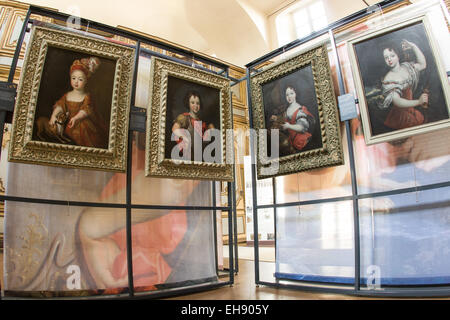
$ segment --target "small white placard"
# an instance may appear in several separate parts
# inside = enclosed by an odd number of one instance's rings
[[[357,118],[357,112],[355,100],[354,96],[351,94],[346,94],[338,97],[338,102],[340,113],[341,122],[342,121],[344,121],[352,119]]]

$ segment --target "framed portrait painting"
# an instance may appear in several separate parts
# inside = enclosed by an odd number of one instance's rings
[[[234,177],[233,166],[233,141],[230,81],[222,76],[161,58],[152,57],[151,67],[150,101],[147,115],[146,164],[146,176],[210,180],[232,181]]]
[[[358,37],[349,41],[349,53],[352,64],[353,75],[355,80],[360,112],[366,144],[372,144],[399,140],[410,136],[450,126],[449,83],[430,30],[428,18],[424,15]]]
[[[342,164],[344,159],[342,150],[338,112],[330,70],[327,49],[324,44],[277,63],[251,77],[251,91],[253,126],[257,131],[258,138],[257,151],[257,175],[259,179],[294,173],[322,167]]]
[[[21,76],[14,113],[12,134],[9,153],[9,161],[76,168],[124,172],[126,168],[128,128],[131,88],[134,69],[134,49],[114,43],[68,32],[40,27],[34,27]]]

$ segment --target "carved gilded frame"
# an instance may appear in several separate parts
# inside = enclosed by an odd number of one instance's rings
[[[258,131],[262,129],[268,129],[266,126],[263,93],[263,85],[273,81],[277,81],[311,64],[315,93],[315,99],[317,106],[319,119],[316,119],[316,125],[320,125],[321,147],[275,158],[267,158],[267,135],[258,135],[257,152],[257,177],[261,179],[295,173],[312,169],[343,164],[344,160],[341,139],[337,105],[331,75],[326,44],[323,44],[312,49],[302,52],[268,67],[264,70],[251,77],[251,91],[253,122],[253,127]],[[262,170],[270,167],[276,168],[276,170]],[[303,79],[298,78],[299,83]]]
[[[164,59],[152,57],[151,63],[150,90],[150,99],[147,114],[146,147],[146,157],[145,170],[146,176],[205,180],[234,181],[233,160],[233,151],[232,134],[227,138],[227,130],[232,129],[231,95],[229,79],[218,75]],[[217,163],[166,158],[165,153],[166,135],[166,120],[168,109],[167,96],[169,76],[189,82],[219,90],[220,105],[217,112],[220,116],[221,149],[222,153],[221,161]]]
[[[14,114],[12,134],[9,152],[9,161],[85,169],[90,169],[121,172],[126,172],[128,124],[131,96],[131,90],[134,68],[134,61],[135,49],[105,41],[72,33],[41,27],[34,27],[32,33],[27,52],[23,70],[26,70],[21,75]],[[33,129],[40,85],[46,83],[42,76],[48,48],[52,47],[115,60],[114,83],[112,93],[111,113],[109,127],[109,143],[107,149],[33,140]]]

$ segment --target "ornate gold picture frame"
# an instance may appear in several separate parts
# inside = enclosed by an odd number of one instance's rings
[[[128,124],[134,63],[135,49],[109,42],[73,33],[40,27],[34,27],[31,36],[20,81],[14,114],[11,142],[9,152],[9,161],[85,169],[90,169],[122,172],[126,171]]]
[[[359,107],[366,145],[403,139],[410,136],[448,127],[450,126],[450,87],[439,55],[437,46],[434,42],[427,15],[423,15],[396,24],[392,24],[376,31],[372,31],[349,41],[348,49],[359,103]]]
[[[233,170],[233,141],[230,82],[227,78],[205,71],[164,59],[152,57],[151,68],[150,100],[147,115],[146,160],[146,176],[229,181],[233,181],[234,177]]]
[[[257,149],[257,175],[259,179],[289,174],[312,169],[342,164],[344,160],[341,141],[337,106],[333,86],[326,45],[324,44],[277,63],[251,77],[251,91],[253,122],[253,126],[257,131],[258,140]]]

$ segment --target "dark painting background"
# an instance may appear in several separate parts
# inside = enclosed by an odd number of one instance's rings
[[[301,105],[305,106],[314,117],[316,122],[312,130],[312,138],[308,144],[300,152],[302,152],[314,149],[321,148],[322,144],[318,111],[317,98],[315,89],[311,63],[291,73],[278,78],[262,85],[265,124],[266,128],[270,128],[269,119],[281,106],[285,111],[288,106],[285,95],[286,89],[287,86],[291,86],[295,89],[297,102]],[[270,157],[271,144],[270,137],[268,137],[268,147],[267,149]],[[289,155],[280,150],[279,157]]]
[[[73,89],[70,84],[70,67],[74,60],[94,56],[100,59],[101,63],[95,73],[87,80],[87,84],[85,90],[90,93],[94,106],[104,122],[109,131],[115,70],[116,68],[116,61],[114,60],[90,54],[49,46],[44,65],[37,102],[35,116],[35,120],[42,115],[50,119],[55,102],[61,98],[64,94]],[[36,135],[36,128],[33,129],[33,140],[40,140]]]
[[[420,72],[419,81],[417,88],[413,94],[413,98],[417,100],[426,87],[429,91],[429,107],[426,109],[421,107],[417,107],[424,115],[427,123],[433,122],[445,119],[449,117],[435,59],[430,44],[429,40],[422,22],[419,22],[412,25],[404,27],[358,43],[354,45],[364,89],[366,93],[375,88],[381,89],[381,81],[387,73],[389,69],[384,60],[383,53],[383,43],[390,42],[396,43],[401,48],[401,40],[406,40],[416,44],[425,56],[427,65],[426,69]],[[380,110],[371,100],[366,98],[371,126],[372,135],[376,135],[389,132],[394,130],[384,126],[383,122],[390,109],[386,110]],[[399,52],[400,63],[405,61]],[[416,62],[413,52],[410,53]]]

